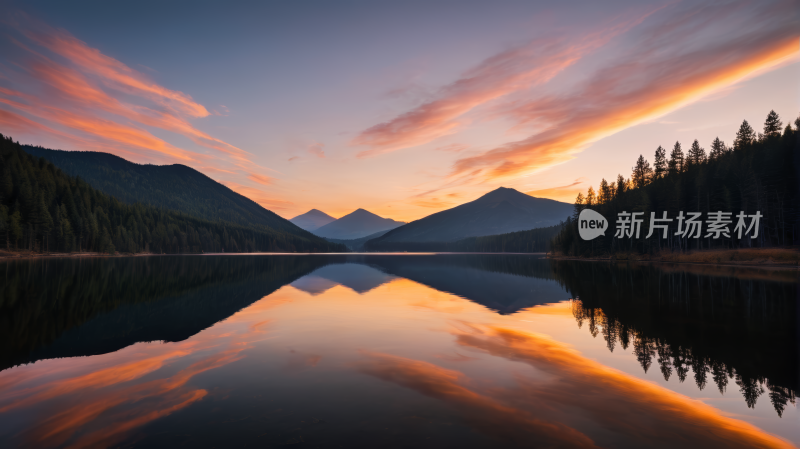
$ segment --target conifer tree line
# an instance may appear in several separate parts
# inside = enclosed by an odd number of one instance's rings
[[[0,134],[0,248],[50,252],[157,253],[248,252],[310,252],[343,251],[343,246],[323,241],[314,241],[272,229],[250,228],[221,221],[213,222],[192,217],[185,214],[138,203],[126,204],[93,188],[79,178],[67,175],[45,159],[32,156],[22,150],[19,143]]]
[[[629,178],[619,175],[612,182],[602,179],[597,190],[590,186],[585,194],[579,193],[575,201],[574,215],[566,220],[564,228],[553,240],[553,250],[566,255],[595,255],[620,252],[654,253],[663,250],[687,250],[747,247],[783,247],[800,245],[800,192],[800,117],[785,127],[776,111],[770,111],[763,125],[763,132],[757,132],[745,119],[740,127],[731,146],[715,137],[707,151],[696,139],[686,148],[678,141],[669,150],[660,145],[655,151],[652,164],[641,154],[636,161]],[[605,235],[590,241],[583,241],[579,235],[577,217],[584,208],[590,208],[604,216],[610,223]],[[621,212],[643,212],[640,236],[615,237],[615,221]],[[709,212],[731,212],[732,222],[728,227],[732,238],[708,238],[706,222]],[[679,234],[677,216],[682,212],[701,212],[703,224],[700,239]],[[743,211],[748,215],[761,214],[756,238],[751,238],[754,232],[740,239],[733,232],[737,223],[736,215]],[[660,219],[665,211],[672,222],[656,222],[668,225],[667,238],[663,238],[663,230],[657,228],[651,237],[647,238],[650,229],[651,211]]]

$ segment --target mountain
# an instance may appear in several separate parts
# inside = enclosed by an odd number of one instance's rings
[[[71,176],[43,158],[36,157],[23,151],[20,144],[0,135],[0,231],[5,231],[4,247],[37,251],[56,251],[65,252],[80,251],[140,253],[261,252],[328,252],[345,250],[344,246],[332,243],[300,229],[279,217],[275,228],[261,224],[242,225],[225,221],[203,219],[185,212],[170,210],[141,202],[127,204],[94,188],[79,177]],[[178,178],[175,183],[177,191],[186,186]]]
[[[316,209],[313,209],[305,213],[288,220],[297,226],[305,230],[310,232],[336,220],[336,219]]]
[[[488,193],[476,200],[426,217],[412,222],[391,231],[378,239],[373,240],[369,245],[392,242],[450,242],[470,237],[504,234],[519,231],[556,225],[570,216],[574,205],[553,200],[532,197],[513,189],[502,187]]]
[[[0,328],[0,370],[16,365],[45,359],[88,356],[113,352],[138,342],[160,341],[173,342],[183,341],[329,262],[327,258],[297,256],[265,257],[244,255],[239,257],[189,257],[173,256],[149,257],[87,258],[78,263],[70,258],[47,258],[21,261],[9,265],[3,287],[7,294],[24,296],[25,300],[7,301],[0,306],[0,314],[6,322]],[[59,301],[52,301],[56,285],[70,285],[57,293]],[[115,298],[112,302],[97,298]]]
[[[345,240],[356,239],[363,237],[382,231],[394,229],[406,223],[381,217],[363,209],[359,209],[315,230],[314,234],[324,238]]]
[[[390,231],[391,230],[384,230],[356,239],[338,239],[328,238],[327,240],[333,243],[338,243],[346,246],[350,250],[356,252],[361,252],[366,250],[365,244],[369,241],[378,238]]]
[[[467,238],[451,242],[387,242],[377,239],[378,234],[355,240],[330,240],[331,242],[345,244],[351,251],[390,252],[458,252],[487,253],[541,253],[550,251],[552,247],[552,241],[561,231],[564,225],[555,225],[553,226],[503,234]]]
[[[317,238],[255,202],[189,167],[180,164],[162,166],[137,164],[108,153],[79,151],[63,151],[23,145],[23,150],[34,156],[45,158],[70,176],[78,176],[95,188],[123,202],[131,204],[138,202],[185,213],[194,217],[216,222],[222,220],[250,227],[271,229],[312,240]]]

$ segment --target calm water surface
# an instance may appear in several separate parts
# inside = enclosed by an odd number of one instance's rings
[[[544,260],[535,255],[354,255],[262,256],[232,255],[14,261],[0,264],[0,447],[370,447],[611,447],[795,447],[800,445],[800,421],[794,398],[799,387],[798,272],[683,266],[636,266]]]

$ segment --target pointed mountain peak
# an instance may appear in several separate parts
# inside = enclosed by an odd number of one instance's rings
[[[383,218],[362,208],[360,208],[350,213],[345,216],[365,217],[369,216]]]
[[[512,198],[518,198],[521,196],[529,196],[512,188],[500,187],[483,195],[478,200],[488,199],[498,201],[503,199]]]
[[[303,217],[314,218],[322,218],[326,219],[335,220],[335,218],[317,209],[312,209],[307,212],[299,215],[291,219],[292,220]]]
[[[306,213],[306,214],[311,215],[322,216],[332,218],[334,218],[320,210],[316,209],[311,209],[311,210]]]
[[[288,220],[304,230],[311,231],[336,220],[336,219],[325,213],[317,209],[313,209],[303,214],[302,214]]]

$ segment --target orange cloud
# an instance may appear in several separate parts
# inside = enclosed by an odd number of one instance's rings
[[[456,333],[459,345],[510,360],[529,364],[536,369],[550,375],[547,381],[536,381],[519,376],[519,387],[497,392],[519,406],[546,410],[549,416],[572,415],[577,411],[593,420],[607,430],[619,434],[643,447],[654,440],[675,447],[778,448],[790,448],[794,446],[746,422],[724,415],[717,409],[652,383],[629,375],[582,356],[576,351],[563,344],[541,335],[498,327],[489,328],[483,331],[473,327],[470,331]]]
[[[23,134],[50,135],[69,142],[79,149],[110,152],[134,161],[163,163],[178,162],[200,166],[214,166],[216,172],[240,175],[259,167],[250,161],[250,153],[199,130],[190,123],[188,119],[209,116],[209,111],[185,93],[160,86],[146,76],[70,35],[67,31],[55,29],[18,12],[11,20],[25,43],[9,37],[28,57],[15,63],[4,75],[4,80],[25,87],[26,93],[0,88],[0,104],[28,115],[24,121],[7,110],[2,119],[10,130]],[[161,129],[184,136],[196,144],[212,149],[218,153],[204,154],[180,148],[150,133],[149,127]],[[66,64],[54,61],[53,54],[59,61],[66,60]],[[31,126],[32,121],[42,126]]]
[[[549,188],[534,190],[525,193],[531,196],[552,199],[567,202],[573,202],[577,194],[583,189],[576,187],[584,183],[580,180],[576,180],[575,182],[567,185]]]
[[[184,135],[196,143],[219,151],[231,156],[239,162],[246,162],[248,153],[198,130],[192,126],[184,119],[172,112],[154,110],[145,106],[125,104],[110,95],[91,82],[88,78],[78,71],[57,63],[19,42],[15,41],[18,46],[30,52],[37,59],[23,66],[30,76],[29,80],[36,80],[49,87],[47,101],[38,101],[34,96],[26,95],[25,99],[36,108],[51,104],[57,99],[69,105],[71,111],[91,115],[93,109],[104,111],[135,121],[147,126],[156,127]]]
[[[209,113],[206,108],[193,100],[191,96],[179,91],[170,90],[150,81],[147,77],[115,59],[103,54],[98,50],[77,39],[64,30],[56,30],[40,22],[36,22],[25,16],[18,25],[29,25],[26,27],[20,26],[21,30],[26,37],[53,52],[69,60],[87,72],[98,76],[115,88],[132,94],[145,97],[162,105],[189,115],[193,117],[207,117]]]
[[[793,17],[795,6],[792,2],[782,2],[763,8],[747,5],[703,5],[674,10],[659,22],[643,27],[635,49],[611,61],[610,65],[597,71],[582,85],[574,88],[564,95],[543,95],[533,101],[513,102],[497,108],[496,112],[521,124],[546,124],[545,130],[526,139],[505,144],[480,155],[460,159],[454,164],[453,175],[480,170],[480,179],[493,179],[524,174],[565,162],[593,142],[626,128],[675,110],[698,99],[711,92],[788,61],[798,55],[798,32]],[[723,24],[730,33],[720,32],[712,39],[705,39],[702,46],[696,45],[698,33],[704,33],[710,22]]]
[[[523,46],[507,50],[487,59],[456,81],[442,88],[436,98],[387,122],[375,125],[362,132],[351,141],[351,145],[361,145],[371,147],[359,153],[357,157],[366,157],[399,149],[423,144],[445,135],[453,133],[462,124],[455,119],[481,105],[514,92],[545,83],[589,53],[606,44],[609,40],[639,23],[652,13],[652,11],[632,20],[623,21],[599,32],[590,33],[573,41],[565,39],[540,39]]]
[[[267,176],[254,173],[250,173],[247,178],[262,185],[268,185],[272,184],[273,179]]]

